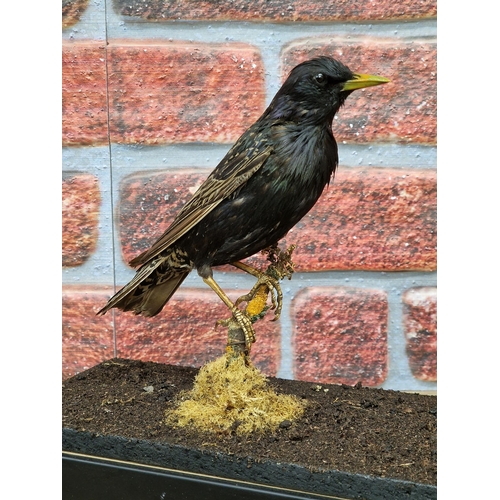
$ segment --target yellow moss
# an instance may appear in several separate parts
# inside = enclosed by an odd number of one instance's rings
[[[285,420],[293,421],[303,414],[305,403],[292,395],[277,395],[269,385],[265,376],[253,366],[246,366],[243,357],[235,360],[226,368],[226,357],[223,356],[201,368],[197,376],[192,390],[181,395],[178,399],[176,408],[166,412],[166,421],[168,425],[179,427],[194,427],[201,431],[222,432],[233,429],[240,434],[270,431],[277,429],[280,423]]]
[[[265,285],[261,285],[257,290],[254,297],[248,304],[246,308],[246,312],[250,317],[261,314],[261,313],[266,305],[267,299],[269,292],[269,288]]]

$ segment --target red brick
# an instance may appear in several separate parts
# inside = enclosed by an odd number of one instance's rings
[[[298,244],[293,258],[297,271],[340,270],[432,270],[436,268],[437,239],[436,218],[437,202],[436,171],[428,170],[369,168],[340,168],[335,180],[325,191],[316,205],[288,234],[283,241],[283,245]]]
[[[388,305],[386,295],[383,291],[343,287],[311,287],[300,291],[292,301],[294,364],[294,374],[297,379],[325,383],[343,383],[349,385],[354,385],[359,382],[366,386],[377,386],[386,379],[388,368],[387,326]]]
[[[107,143],[108,139],[106,87],[106,55],[105,48],[102,42],[94,42],[76,43],[62,42],[62,133],[64,145],[97,145]]]
[[[381,38],[380,37],[322,37],[297,40],[284,47],[282,55],[282,76],[283,80],[295,65],[307,59],[320,55],[329,55],[342,61],[354,72],[377,74],[388,78],[392,81],[387,84],[356,91],[351,95],[333,123],[333,132],[338,141],[355,142],[387,142],[435,144],[437,131],[437,53],[435,40]]]
[[[242,44],[210,44],[146,40],[141,42],[115,41],[108,47],[109,61],[110,126],[112,143],[144,143],[149,144],[198,141],[233,142],[260,116],[265,106],[264,68],[259,51],[250,45]]]
[[[283,248],[293,243],[298,245],[293,259],[298,271],[341,270],[432,270],[436,268],[436,172],[432,170],[373,168],[340,168],[335,180],[325,191],[315,207],[288,234],[281,244]],[[119,224],[123,258],[127,262],[149,247],[165,230],[183,205],[208,175],[209,170],[197,170],[181,169],[176,171],[138,174],[125,179],[120,188],[120,205]],[[265,263],[260,256],[249,260],[254,265],[261,268]]]
[[[432,287],[420,287],[408,290],[403,294],[404,314],[403,322],[406,340],[406,352],[408,356],[411,371],[415,378],[425,381],[437,381],[437,297],[436,288]]]
[[[215,329],[216,320],[230,318],[229,310],[210,289],[202,290],[185,288],[178,290],[166,305],[160,314],[151,318],[146,318],[129,313],[117,312],[116,317],[117,355],[123,358],[135,359],[187,366],[200,366],[207,362],[212,361],[224,353],[227,341],[227,330],[222,325]],[[276,375],[280,360],[280,323],[271,321],[273,317],[272,310],[265,318],[254,324],[257,340],[252,348],[251,357],[254,364],[267,375]],[[234,300],[246,291],[226,290],[229,296]]]
[[[120,15],[139,17],[153,21],[180,20],[186,19],[227,21],[234,20],[287,22],[338,21],[384,20],[426,18],[436,16],[437,6],[435,0],[407,0],[403,2],[392,2],[388,0],[359,0],[355,2],[347,0],[338,0],[327,2],[319,0],[308,0],[307,2],[299,0],[275,0],[271,1],[255,0],[224,0],[215,2],[208,0],[189,0],[182,2],[166,2],[162,0],[150,0],[146,2],[139,0],[113,0],[114,8]]]
[[[113,326],[113,314],[97,317],[96,313],[105,303],[110,293],[109,289],[101,287],[80,287],[67,285],[63,287],[62,302],[62,370],[63,379],[67,378],[87,369],[107,359],[114,357]]]
[[[68,267],[82,265],[92,254],[96,248],[98,236],[98,226],[100,202],[100,194],[98,180],[95,176],[88,174],[77,174],[64,177],[62,186],[62,265]]]
[[[70,27],[74,25],[79,22],[81,16],[88,6],[89,0],[67,0],[63,1],[62,8],[62,25],[63,29]]]

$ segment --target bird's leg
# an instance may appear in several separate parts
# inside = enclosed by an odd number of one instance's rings
[[[293,271],[293,264],[290,257],[296,245],[292,245],[287,251],[283,252],[276,245],[263,251],[270,263],[265,273],[243,263],[236,261],[233,265],[257,277],[258,281],[249,293],[240,297],[234,304],[216,282],[211,275],[205,277],[200,273],[204,281],[219,297],[232,312],[232,317],[227,320],[221,320],[216,323],[228,327],[228,342],[227,349],[228,363],[242,355],[246,363],[250,363],[249,357],[251,346],[255,341],[255,334],[252,323],[263,317],[269,308],[266,304],[269,293],[271,293],[272,301],[272,307],[276,309],[275,320],[279,318],[282,305],[282,293],[279,281],[285,277],[291,278]],[[248,302],[244,311],[238,308],[239,304],[244,301]]]
[[[229,298],[213,278],[210,276],[202,279],[213,290],[232,312],[234,318],[243,332],[244,334],[246,347],[249,351],[252,343],[255,342],[255,333],[253,329],[252,322],[246,313],[242,311],[234,304],[233,304]],[[221,320],[216,323],[219,324],[227,324],[229,320]]]
[[[279,281],[286,277],[290,280],[294,271],[291,256],[295,248],[295,245],[290,246],[284,253],[275,245],[262,251],[262,253],[267,254],[267,258],[271,263],[265,273],[258,270],[241,262],[234,262],[232,265],[258,278],[257,282],[249,293],[238,298],[235,303],[236,307],[242,302],[248,302],[247,311],[252,318],[255,314],[262,315],[265,311],[264,307],[267,296],[270,292],[272,303],[272,309],[275,309],[275,315],[274,320],[279,319],[281,312],[283,295]]]

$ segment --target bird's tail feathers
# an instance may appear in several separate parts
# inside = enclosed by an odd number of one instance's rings
[[[167,279],[163,279],[163,283],[150,286],[143,282],[155,271],[159,265],[163,263],[163,259],[157,258],[149,264],[139,269],[133,279],[113,296],[103,308],[97,312],[97,315],[102,315],[112,308],[116,308],[126,311],[132,311],[136,314],[141,314],[148,317],[153,316],[159,313],[187,276],[190,271],[173,273]]]
[[[132,301],[128,304],[128,310],[134,310],[135,313],[148,317],[154,316],[159,313],[190,272],[184,272],[186,273],[175,274],[165,282],[149,289],[141,296]]]

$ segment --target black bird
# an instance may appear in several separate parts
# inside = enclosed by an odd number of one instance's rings
[[[243,134],[179,213],[164,234],[148,249],[130,262],[133,267],[140,266],[134,278],[116,294],[109,301],[97,314],[102,314],[114,307],[146,316],[156,316],[193,268],[230,309],[245,333],[247,348],[255,340],[250,320],[227,296],[214,280],[212,267],[231,264],[256,276],[263,276],[260,272],[239,261],[277,243],[311,209],[334,174],[338,164],[338,150],[332,131],[332,119],[350,93],[357,89],[387,83],[388,79],[377,76],[353,73],[347,66],[332,58],[324,56],[305,61],[294,68],[262,116]]]

